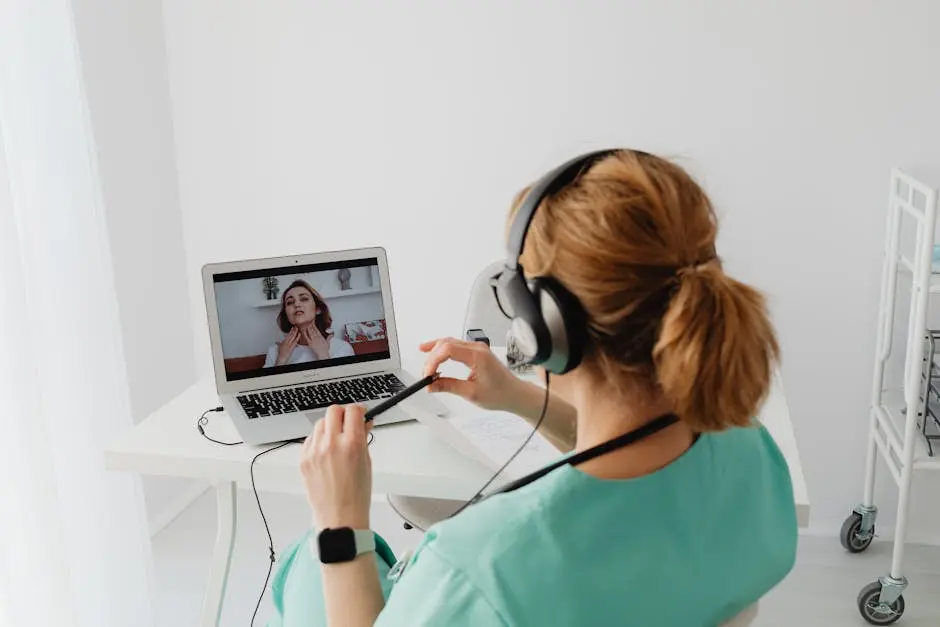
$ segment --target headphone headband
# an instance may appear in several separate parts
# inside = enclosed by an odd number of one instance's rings
[[[526,235],[536,211],[545,198],[552,196],[577,179],[580,174],[602,158],[615,154],[618,150],[606,149],[592,152],[576,157],[561,165],[544,176],[535,183],[526,195],[515,216],[509,233],[507,246],[508,252],[506,267],[517,271],[520,267],[519,259],[523,251]]]

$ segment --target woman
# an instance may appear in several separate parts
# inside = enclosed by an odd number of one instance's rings
[[[588,340],[582,365],[551,379],[551,393],[542,433],[562,451],[583,451],[673,413],[679,421],[647,438],[574,467],[566,464],[521,489],[484,500],[430,529],[393,589],[385,577],[391,558],[381,541],[377,557],[365,553],[346,563],[321,565],[307,546],[315,531],[285,552],[274,583],[275,625],[323,625],[338,626],[469,625],[563,625],[714,626],[735,616],[775,586],[792,569],[797,539],[795,509],[787,464],[765,429],[752,420],[768,390],[779,349],[760,294],[726,275],[715,255],[716,215],[703,191],[680,167],[658,157],[622,151],[598,161],[539,207],[527,236],[522,261],[530,276],[552,276],[579,299],[588,317]],[[301,465],[316,530],[341,527],[369,529],[371,472],[361,408],[332,408],[304,444]],[[487,408],[511,411],[534,423],[540,413],[545,391],[512,376],[483,344],[446,339],[425,343],[428,374],[450,359],[468,365],[472,374],[465,380],[441,378],[431,391],[453,393]]]
[[[335,338],[331,330],[332,319],[327,302],[304,280],[295,280],[282,295],[282,306],[277,318],[278,326],[286,335],[283,341],[273,344],[267,351],[264,367],[280,366],[355,355],[350,343]]]

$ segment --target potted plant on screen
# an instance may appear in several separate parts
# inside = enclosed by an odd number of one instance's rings
[[[343,268],[338,271],[338,280],[340,284],[340,291],[346,291],[351,289],[350,281],[351,279],[351,271],[347,268]]]

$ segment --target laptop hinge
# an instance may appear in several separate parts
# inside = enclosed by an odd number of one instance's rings
[[[233,395],[239,395],[259,392],[276,389],[281,389],[325,383],[332,381],[345,380],[361,378],[380,374],[391,373],[389,369],[383,369],[346,376],[320,379],[313,381],[298,382],[291,384],[258,388],[230,393]]]

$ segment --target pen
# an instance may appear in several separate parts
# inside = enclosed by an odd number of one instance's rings
[[[425,377],[414,383],[390,398],[370,409],[365,414],[365,422],[369,422],[379,415],[390,409],[420,390],[426,387],[435,381],[440,377],[439,373],[434,373]]]

